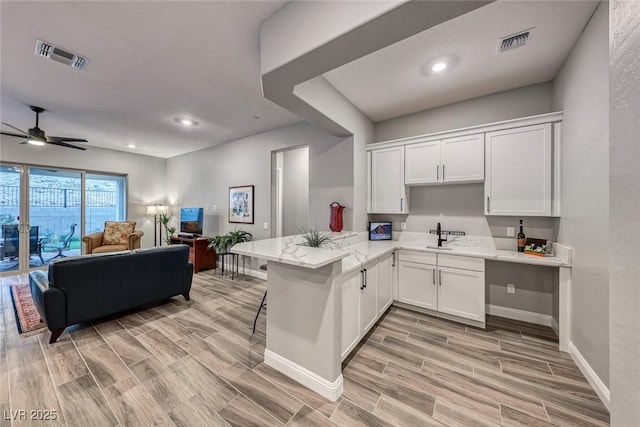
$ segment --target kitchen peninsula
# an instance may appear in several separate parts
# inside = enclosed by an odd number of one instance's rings
[[[559,332],[561,350],[567,351],[568,339],[568,299],[570,284],[570,265],[571,249],[561,245],[554,246],[556,256],[540,258],[486,246],[451,245],[448,250],[428,248],[430,237],[426,235],[419,239],[369,242],[366,233],[345,232],[335,236],[333,245],[328,248],[312,248],[303,246],[300,235],[242,243],[233,247],[232,253],[268,260],[267,290],[269,306],[266,324],[266,347],[264,357],[265,363],[331,400],[337,400],[342,392],[343,384],[341,364],[344,359],[393,302],[398,300],[404,286],[398,281],[405,280],[398,267],[405,260],[415,264],[424,256],[437,266],[440,258],[439,279],[433,269],[434,292],[439,292],[443,282],[442,272],[453,271],[473,272],[481,278],[480,287],[471,294],[453,292],[455,298],[469,298],[468,304],[463,301],[461,306],[464,310],[471,305],[477,312],[475,317],[450,315],[456,311],[432,311],[436,315],[484,328],[484,261],[488,260],[558,267],[559,299]],[[419,274],[425,285],[431,285],[432,277]]]

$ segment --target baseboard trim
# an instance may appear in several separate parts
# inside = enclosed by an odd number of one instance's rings
[[[592,387],[607,409],[610,410],[610,391],[589,364],[573,343],[570,340],[568,346],[570,355],[578,367]]]
[[[492,315],[505,318],[551,327],[553,328],[552,324],[553,316],[513,308],[486,304],[486,313]]]
[[[288,376],[308,388],[312,390],[331,401],[335,401],[339,398],[343,391],[343,377],[341,373],[336,380],[331,382],[323,378],[303,367],[265,348],[264,359],[264,363],[269,366]]]
[[[555,318],[551,317],[551,322],[550,326],[556,334],[558,336],[560,336],[559,328],[559,324],[557,320]]]

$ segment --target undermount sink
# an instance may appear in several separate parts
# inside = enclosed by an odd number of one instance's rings
[[[445,250],[452,250],[452,247],[446,247],[430,246],[425,247],[428,249]]]

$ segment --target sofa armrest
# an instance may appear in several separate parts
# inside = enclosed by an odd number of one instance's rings
[[[84,236],[82,240],[86,246],[86,253],[91,254],[96,247],[102,246],[103,236],[104,232],[97,232]]]
[[[29,272],[29,277],[30,287],[34,303],[43,320],[51,331],[62,329],[66,327],[66,295],[59,289],[49,286],[46,272],[39,270]]]
[[[139,249],[141,246],[141,238],[144,234],[144,232],[142,231],[134,231],[133,233],[129,234],[128,239],[128,249],[130,250],[135,249]]]
[[[190,291],[192,284],[193,277],[194,271],[194,265],[190,262],[188,262],[185,267],[185,269],[183,275],[183,294],[188,294]]]

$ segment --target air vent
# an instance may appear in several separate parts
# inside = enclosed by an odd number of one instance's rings
[[[90,60],[86,58],[65,50],[43,40],[37,40],[35,54],[69,66],[74,69],[81,71],[85,69]]]
[[[508,36],[499,39],[498,51],[503,52],[524,46],[526,45],[533,31],[533,28]]]

